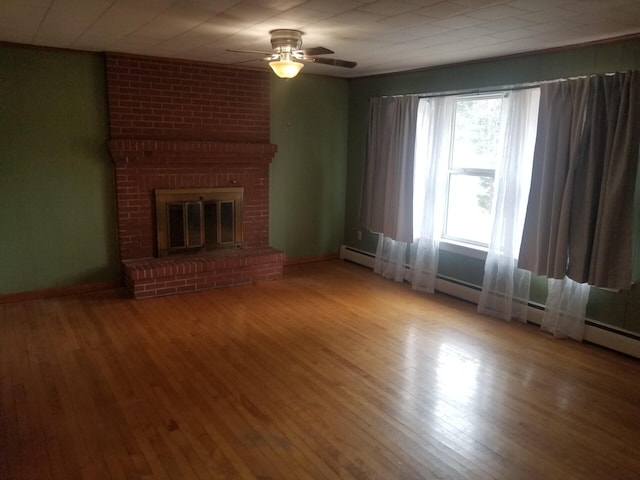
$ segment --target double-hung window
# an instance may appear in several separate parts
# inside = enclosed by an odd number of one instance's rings
[[[456,97],[454,118],[450,152],[448,161],[445,211],[442,239],[477,247],[488,247],[493,220],[492,208],[496,167],[501,159],[504,133],[503,94],[484,94],[478,95]]]

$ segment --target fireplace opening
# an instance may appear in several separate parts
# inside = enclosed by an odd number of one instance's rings
[[[174,254],[194,253],[210,250],[242,247],[243,187],[230,187],[226,188],[196,189],[155,189],[158,256],[162,257]]]

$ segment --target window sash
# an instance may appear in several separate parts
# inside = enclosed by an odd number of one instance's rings
[[[485,250],[489,246],[488,242],[483,242],[468,238],[462,237],[449,233],[449,213],[451,194],[451,181],[453,176],[482,177],[491,177],[495,182],[495,169],[450,169],[447,173],[447,177],[445,197],[445,209],[444,222],[441,239],[448,240],[474,247],[481,247]]]
[[[441,238],[444,240],[448,240],[475,248],[479,247],[485,250],[488,246],[488,242],[482,242],[472,239],[458,236],[448,233],[449,227],[449,213],[451,193],[451,180],[453,175],[459,175],[481,177],[490,177],[495,181],[496,168],[453,167],[455,147],[455,127],[451,133],[451,147],[449,151],[447,174],[447,180],[445,190],[445,214],[443,220],[444,223]],[[500,99],[505,99],[506,93],[491,93],[489,94],[461,95],[456,97],[456,105],[454,115],[457,115],[458,103],[466,101],[474,101]],[[456,124],[454,116],[454,126]]]

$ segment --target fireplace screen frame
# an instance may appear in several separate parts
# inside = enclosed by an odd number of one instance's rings
[[[154,189],[155,197],[156,215],[157,249],[159,258],[175,254],[194,253],[203,251],[242,247],[243,235],[242,221],[244,208],[244,187],[219,187],[215,188],[177,189]],[[182,205],[184,209],[184,245],[180,246],[171,245],[171,227],[169,219],[169,208]],[[206,203],[215,204],[217,213],[215,229],[217,233],[216,242],[205,243],[204,238],[204,212]],[[187,211],[192,204],[199,204],[199,219],[200,241],[190,245],[191,234],[186,225],[189,219]],[[220,213],[221,204],[232,204],[231,227],[232,239],[225,241],[221,241],[222,221]]]

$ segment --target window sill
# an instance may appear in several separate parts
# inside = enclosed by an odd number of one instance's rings
[[[487,247],[476,246],[459,242],[456,242],[448,239],[446,240],[441,240],[439,244],[439,248],[441,251],[445,251],[465,256],[482,260],[486,260],[487,254]]]

